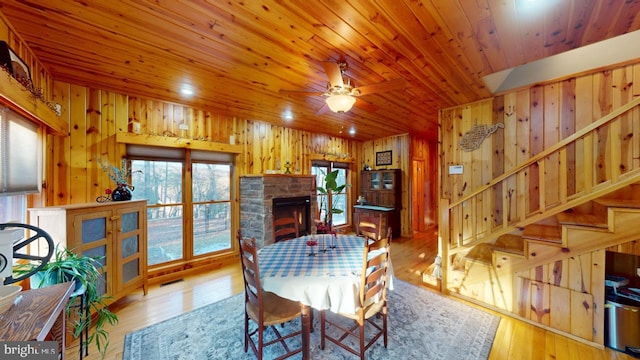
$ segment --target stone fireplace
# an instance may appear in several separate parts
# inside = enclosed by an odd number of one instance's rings
[[[300,211],[302,205],[299,200],[309,198],[308,213],[302,215],[302,219],[306,214],[306,225],[306,229],[301,229],[302,233],[308,232],[313,221],[313,214],[316,208],[316,190],[315,177],[311,175],[285,175],[277,174],[271,175],[244,176],[240,178],[240,228],[244,237],[256,239],[256,244],[260,248],[273,242],[274,198],[278,204],[296,203],[289,210],[295,209]]]

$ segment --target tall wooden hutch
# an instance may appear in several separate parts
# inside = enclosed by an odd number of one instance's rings
[[[356,225],[360,216],[382,216],[382,229],[390,226],[392,227],[393,237],[397,237],[401,236],[401,212],[402,204],[401,177],[402,173],[400,169],[383,170],[361,171],[361,191],[365,201],[361,204],[355,206],[355,217]]]

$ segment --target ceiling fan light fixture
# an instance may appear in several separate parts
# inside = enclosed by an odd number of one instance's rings
[[[356,100],[353,96],[342,94],[330,95],[326,100],[326,103],[330,110],[337,113],[343,113],[349,111],[353,106]]]

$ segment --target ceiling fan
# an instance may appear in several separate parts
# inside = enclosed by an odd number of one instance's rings
[[[332,62],[322,62],[323,67],[329,81],[326,91],[322,92],[293,91],[289,90],[280,90],[280,93],[295,96],[326,96],[325,104],[315,114],[322,114],[327,108],[336,113],[343,113],[349,111],[354,105],[367,111],[374,112],[379,108],[375,105],[358,98],[358,97],[369,94],[403,89],[406,85],[406,81],[402,78],[398,79],[385,81],[378,83],[356,87],[352,85],[350,79],[343,76],[347,68],[347,62],[336,63]]]

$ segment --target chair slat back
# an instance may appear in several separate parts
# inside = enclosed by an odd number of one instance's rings
[[[238,239],[240,247],[240,252],[245,288],[245,301],[254,304],[261,309],[261,303],[262,299],[260,290],[261,288],[259,268],[258,264],[257,249],[255,243],[255,239],[248,240],[243,238],[240,231],[238,231]]]
[[[296,212],[294,211],[292,217],[281,217],[275,220],[273,224],[274,226],[274,242],[277,242],[292,239],[299,237],[299,229],[300,223]]]
[[[378,240],[382,237],[381,231],[382,221],[382,215],[374,216],[367,216],[359,215],[356,232],[359,236],[360,235]]]
[[[387,237],[378,240],[367,237],[364,245],[363,266],[361,277],[360,296],[360,305],[361,307],[372,302],[382,301],[386,301],[386,292],[387,272],[389,260],[389,255],[391,236],[390,231]]]

